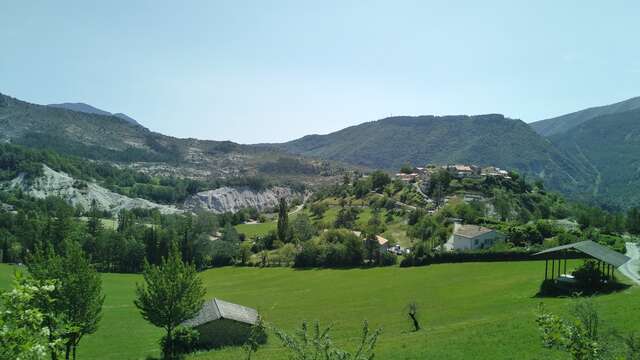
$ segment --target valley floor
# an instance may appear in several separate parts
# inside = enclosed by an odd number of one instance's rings
[[[384,268],[337,270],[298,270],[287,268],[244,268],[230,267],[204,271],[201,275],[207,289],[207,297],[214,297],[257,308],[269,324],[291,331],[304,320],[320,320],[322,324],[334,324],[333,336],[337,343],[352,347],[357,340],[363,320],[367,319],[373,327],[383,326],[383,333],[378,344],[376,359],[564,359],[563,354],[543,349],[535,323],[537,305],[542,302],[552,311],[565,314],[572,299],[544,299],[535,297],[544,273],[544,261],[446,264],[415,268]],[[146,324],[133,305],[135,283],[142,281],[139,275],[103,274],[106,297],[103,320],[97,333],[82,340],[79,350],[79,359],[141,359],[159,355],[157,342],[162,331]],[[640,320],[640,287],[631,287],[623,292],[595,297],[595,302],[605,323],[623,332],[632,331]],[[410,301],[418,302],[424,330],[411,333],[411,327],[402,312]],[[271,334],[269,343],[260,349],[254,359],[288,359]],[[241,350],[232,348],[192,355],[193,359],[243,359]],[[0,289],[8,289],[14,268],[0,264]]]

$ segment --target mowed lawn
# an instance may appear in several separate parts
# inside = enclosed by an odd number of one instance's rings
[[[251,239],[257,236],[263,236],[267,234],[271,231],[275,231],[277,228],[277,222],[264,222],[266,223],[244,224],[240,224],[235,226],[236,232],[245,234],[247,238]]]
[[[565,314],[572,299],[542,299],[534,297],[544,272],[544,262],[520,262],[446,264],[415,268],[388,268],[333,270],[297,270],[286,268],[242,268],[230,267],[205,271],[201,275],[207,288],[207,295],[257,308],[268,323],[291,331],[303,321],[319,319],[323,324],[334,324],[333,335],[337,343],[351,347],[355,345],[363,320],[367,319],[373,327],[383,326],[376,359],[565,359],[564,354],[542,349],[535,323],[536,308],[542,301],[552,310]],[[135,282],[142,278],[138,275],[104,274],[103,279],[107,297],[99,332],[82,340],[79,350],[79,359],[138,359],[159,355],[157,342],[162,332],[144,322],[133,305]],[[636,286],[619,293],[600,296],[594,299],[604,321],[622,331],[636,330],[640,319],[640,293]],[[424,330],[413,333],[402,311],[410,300],[418,303]],[[288,359],[279,346],[272,334],[268,344],[260,349],[254,359]],[[242,351],[231,348],[193,355],[194,359],[242,359]],[[0,268],[0,288],[8,288],[12,268],[3,264]]]

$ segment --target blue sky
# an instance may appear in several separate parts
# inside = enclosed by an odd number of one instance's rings
[[[640,2],[634,1],[352,1],[73,1],[29,1],[5,0],[0,7],[2,30],[0,57],[0,92],[34,103],[85,102],[108,111],[126,113],[153,130],[170,135],[249,143],[286,141],[311,133],[326,133],[360,123],[394,115],[500,113],[529,122],[640,95],[640,49],[638,45]]]

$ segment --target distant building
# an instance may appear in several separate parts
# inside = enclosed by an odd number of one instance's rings
[[[259,323],[260,318],[258,313],[255,309],[213,298],[204,304],[201,310],[197,313],[195,317],[182,323],[181,326],[194,328],[199,331],[198,347],[207,349],[226,346],[241,345],[247,341],[250,335],[252,327]],[[266,334],[264,339],[259,339],[266,341]]]
[[[419,175],[418,173],[412,173],[408,174],[402,173],[397,173],[395,177],[399,180],[404,182],[409,183],[415,182]]]
[[[480,170],[477,166],[471,165],[458,164],[454,165],[447,165],[445,168],[451,175],[458,178],[462,178],[480,175]]]
[[[491,167],[486,167],[481,170],[481,175],[486,176],[510,178],[509,175],[508,171],[501,169],[497,167],[489,166]]]
[[[468,250],[489,248],[495,244],[501,237],[499,233],[495,230],[477,225],[463,225],[456,222],[454,225],[454,230],[452,235],[444,246],[446,250],[452,251],[459,250]]]

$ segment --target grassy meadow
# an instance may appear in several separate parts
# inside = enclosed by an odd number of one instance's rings
[[[358,337],[363,319],[367,319],[373,327],[384,327],[377,350],[377,359],[563,359],[562,354],[542,348],[534,320],[538,304],[543,301],[550,309],[565,313],[572,299],[541,299],[535,297],[544,269],[544,261],[446,264],[415,268],[383,268],[336,270],[298,270],[287,268],[249,268],[229,267],[209,270],[201,273],[209,297],[215,297],[257,308],[268,323],[291,331],[305,319],[334,325],[333,335],[337,343],[353,346]],[[159,356],[157,343],[162,331],[149,325],[142,319],[133,305],[135,283],[141,281],[140,275],[103,274],[106,299],[103,318],[97,333],[84,339],[79,348],[79,359],[141,359]],[[605,322],[623,331],[636,330],[640,317],[640,291],[633,287],[619,293],[596,297],[595,301]],[[416,301],[420,307],[420,316],[424,329],[415,334],[402,312],[409,301]],[[242,359],[242,352],[235,347],[192,355],[191,359]],[[260,349],[255,359],[287,359],[272,335],[268,343]],[[8,289],[13,268],[6,265],[0,265],[0,288]]]

